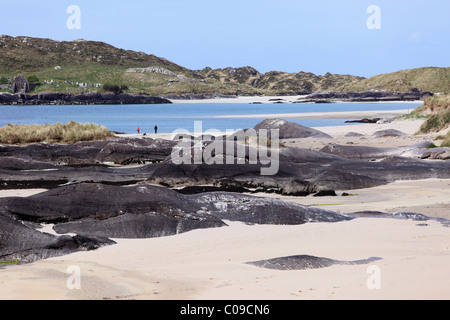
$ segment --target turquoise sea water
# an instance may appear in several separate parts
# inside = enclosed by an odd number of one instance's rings
[[[0,106],[0,127],[9,123],[18,124],[51,124],[59,122],[64,123],[71,121],[96,123],[106,126],[109,130],[126,133],[136,133],[136,128],[140,127],[142,133],[152,133],[154,125],[158,125],[158,133],[171,133],[178,129],[194,130],[194,121],[202,121],[202,130],[215,129],[222,131],[252,128],[265,118],[217,118],[226,115],[240,115],[319,112],[326,114],[328,112],[352,111],[393,110],[412,110],[422,103],[360,103],[308,104],[176,104],[152,105],[113,105],[57,106],[53,105],[45,106]],[[301,119],[289,118],[288,120],[309,127],[316,127],[344,125],[346,120],[352,120],[356,118],[346,119]]]

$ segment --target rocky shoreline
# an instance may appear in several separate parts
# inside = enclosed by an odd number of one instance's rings
[[[408,101],[415,101],[422,100],[428,96],[433,96],[434,94],[430,92],[423,92],[419,90],[413,90],[410,92],[400,92],[380,91],[368,90],[370,91],[358,92],[319,92],[313,93],[301,98],[296,102],[301,103],[310,103],[308,102],[321,103],[346,102],[385,102]]]
[[[139,95],[135,95],[122,93],[117,94],[111,93],[101,94],[103,93],[93,92],[85,94],[74,95],[66,93],[59,93],[43,92],[45,93],[33,94],[12,94],[6,93],[0,94],[0,105],[105,105],[128,104],[171,104],[172,102],[167,99],[143,94]]]
[[[352,190],[385,185],[394,181],[437,178],[450,179],[449,148],[429,149],[431,141],[400,148],[383,148],[329,145],[319,151],[283,146],[270,152],[278,152],[279,171],[271,176],[261,175],[261,168],[268,166],[261,161],[249,163],[253,146],[246,145],[243,156],[233,152],[239,148],[238,141],[232,140],[233,148],[215,152],[215,157],[234,157],[233,163],[220,164],[196,163],[175,164],[171,155],[181,141],[144,138],[112,138],[107,140],[63,145],[45,143],[20,146],[0,144],[0,190],[17,189],[46,188],[47,192],[24,198],[10,197],[0,199],[0,261],[20,260],[25,263],[82,250],[94,250],[104,245],[115,244],[109,238],[150,238],[177,234],[196,229],[222,227],[227,225],[225,221],[236,221],[259,224],[302,224],[312,222],[334,222],[348,220],[355,217],[336,212],[253,195],[250,193],[277,194],[285,196],[336,195],[335,190]],[[271,119],[262,122],[254,128],[279,129],[279,136],[286,139],[311,138],[332,141],[330,136],[288,121]],[[42,224],[53,224],[53,235],[41,232]],[[213,141],[204,141],[202,149],[207,149]],[[245,158],[245,162],[240,161],[241,156]]]

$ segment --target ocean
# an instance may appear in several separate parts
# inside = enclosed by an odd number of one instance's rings
[[[412,110],[423,103],[370,103],[294,104],[209,104],[205,103],[195,104],[131,105],[79,105],[59,106],[55,105],[33,106],[0,106],[0,127],[10,124],[44,124],[65,123],[69,121],[96,123],[106,126],[109,130],[124,133],[135,133],[138,126],[142,133],[153,133],[153,126],[158,125],[158,133],[171,133],[178,129],[193,131],[195,121],[202,121],[202,130],[215,129],[221,131],[251,128],[265,119],[263,118],[219,118],[220,116],[237,115],[300,113],[320,112],[325,114],[329,112],[352,111],[401,110]],[[319,127],[345,125],[345,121],[354,119],[306,119],[290,118],[287,120],[309,127]]]

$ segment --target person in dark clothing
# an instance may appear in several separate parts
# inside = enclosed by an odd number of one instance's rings
[[[155,130],[155,134],[157,134],[158,129],[157,125],[155,125],[154,130]]]

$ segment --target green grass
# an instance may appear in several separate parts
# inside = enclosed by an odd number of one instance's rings
[[[425,99],[423,108],[432,109],[429,111],[433,111],[443,109],[447,109],[450,105],[450,94],[439,94],[441,95],[436,95],[429,97]]]
[[[450,147],[450,130],[444,138],[444,140],[441,144],[441,147]]]
[[[424,105],[420,106],[415,109],[410,113],[406,115],[401,116],[396,119],[400,120],[410,120],[421,119],[425,120],[418,133],[423,134],[434,132],[438,132],[447,128],[450,124],[450,94],[441,94],[428,97],[424,100]]]
[[[385,89],[391,91],[408,92],[413,88],[417,88],[424,92],[428,91],[436,93],[445,93],[450,94],[450,86],[448,85],[450,82],[450,67],[445,68],[431,67],[423,67],[425,68],[408,69],[386,74],[381,74],[352,84],[350,89],[353,90],[360,91],[368,89]]]
[[[420,130],[421,133],[425,133],[436,132],[440,131],[446,128],[450,123],[450,109],[447,109],[429,117],[421,127]]]
[[[417,111],[422,114],[427,114],[429,115],[427,119],[420,129],[421,134],[422,133],[437,132],[447,128],[450,124],[450,95],[438,95],[436,96],[425,98],[424,105],[418,108]]]
[[[75,143],[81,141],[88,141],[101,140],[115,135],[106,128],[106,127],[94,124],[88,123],[83,124],[71,121],[66,124],[57,123],[52,125],[47,124],[43,125],[38,125],[34,124],[30,125],[21,125],[9,124],[0,128],[0,143],[7,144],[22,144],[46,142],[51,143],[61,143],[66,144]]]
[[[0,266],[14,265],[19,263],[21,261],[19,260],[8,260],[6,261],[0,261]]]
[[[408,114],[407,114],[397,117],[397,120],[424,120],[428,119],[429,116],[426,115],[422,113],[422,112],[419,108],[421,107],[419,107],[415,109]]]

